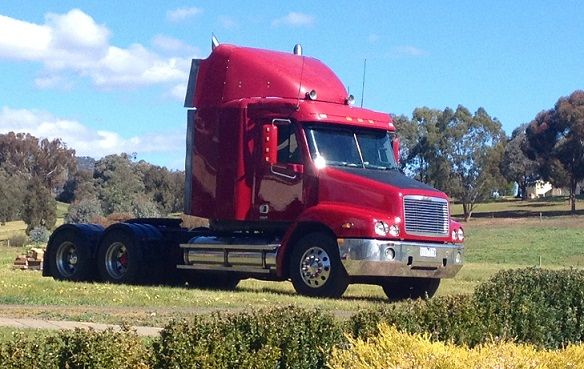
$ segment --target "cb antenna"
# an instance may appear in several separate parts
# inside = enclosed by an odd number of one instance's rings
[[[364,96],[365,86],[366,68],[366,57],[364,60],[363,72],[362,83],[362,88],[361,105],[360,103],[361,109],[363,106]]]

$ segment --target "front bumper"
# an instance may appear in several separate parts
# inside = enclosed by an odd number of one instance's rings
[[[391,276],[408,277],[439,278],[449,278],[454,277],[463,265],[463,254],[464,248],[463,244],[445,243],[428,243],[367,239],[346,239],[338,238],[338,242],[341,260],[349,276],[360,276],[387,277]]]

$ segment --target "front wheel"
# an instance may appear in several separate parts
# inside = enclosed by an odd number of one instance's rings
[[[290,261],[290,274],[293,285],[298,294],[314,297],[337,298],[343,295],[349,283],[349,278],[340,260],[338,246],[335,240],[331,237],[322,233],[312,233],[302,238],[294,247]]]
[[[398,301],[408,299],[430,298],[434,296],[440,284],[440,279],[432,278],[392,277],[382,282],[382,287],[386,295],[390,301]]]

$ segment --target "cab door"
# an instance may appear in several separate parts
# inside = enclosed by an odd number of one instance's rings
[[[254,206],[259,220],[281,222],[293,221],[304,209],[303,192],[303,186],[304,168],[297,126],[289,120],[275,119],[271,123],[271,128],[278,132],[273,134],[277,144],[273,146],[277,153],[272,163],[264,163],[259,166],[256,176],[256,185]]]

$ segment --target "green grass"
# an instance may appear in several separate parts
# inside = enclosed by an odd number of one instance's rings
[[[171,319],[191,317],[196,314],[206,314],[216,311],[229,311],[254,310],[258,308],[293,305],[308,308],[317,308],[332,312],[341,317],[348,317],[358,310],[387,303],[380,286],[351,285],[342,299],[328,300],[302,297],[296,294],[289,282],[270,282],[254,280],[243,280],[234,292],[214,291],[162,286],[131,286],[102,284],[61,282],[42,277],[40,272],[13,270],[11,266],[15,256],[27,250],[0,246],[0,315],[63,320],[74,320],[113,323],[129,322],[134,325],[164,325]],[[561,208],[568,208],[562,199],[553,201],[547,200],[525,201],[500,201],[480,205],[474,218],[463,224],[466,234],[465,249],[465,265],[456,278],[443,280],[437,295],[462,294],[472,293],[477,285],[502,269],[541,265],[548,268],[584,267],[584,216],[549,216]],[[0,235],[20,230],[21,223],[8,223],[0,229]],[[499,218],[500,214],[513,214],[512,218]],[[528,217],[519,217],[520,212],[528,211]]]

